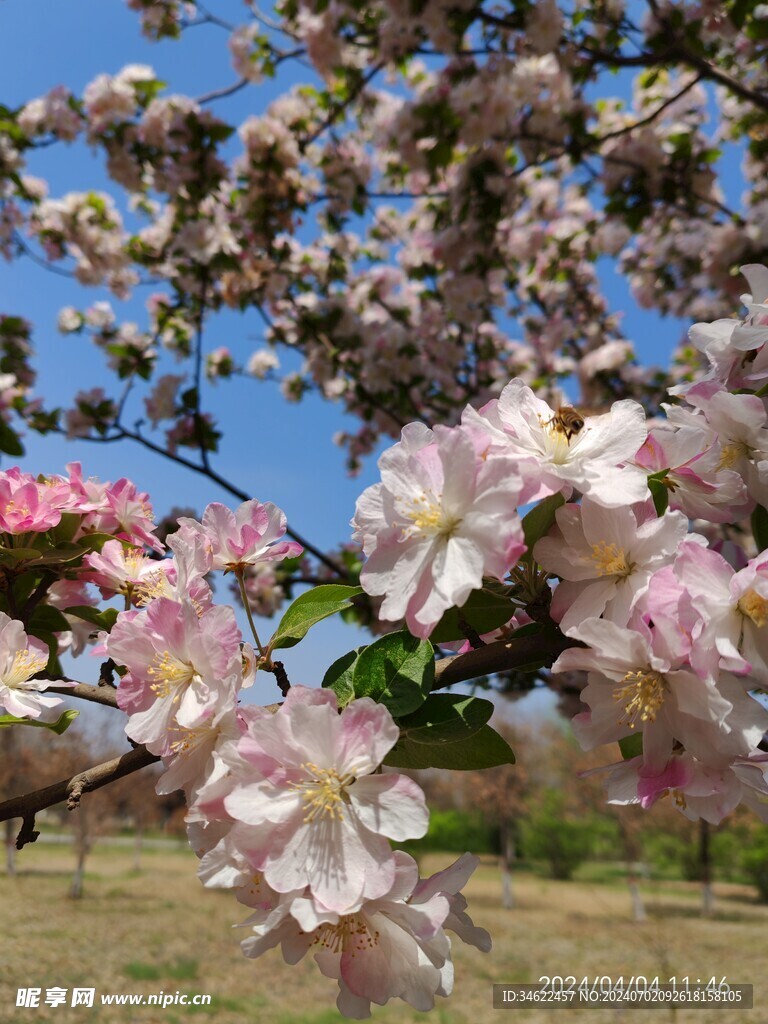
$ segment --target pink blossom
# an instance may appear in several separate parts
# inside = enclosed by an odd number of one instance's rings
[[[15,535],[27,533],[43,533],[60,523],[61,511],[39,487],[33,479],[21,475],[14,477],[11,473],[0,474],[0,530]]]
[[[278,561],[300,555],[303,549],[300,544],[289,541],[280,541],[287,529],[287,521],[283,512],[272,503],[263,504],[254,499],[242,504],[234,513],[221,503],[212,503],[207,506],[200,523],[193,519],[182,517],[178,523],[191,533],[197,533],[204,538],[212,553],[212,568],[236,572],[258,563]]]
[[[458,891],[478,862],[476,858],[464,857],[450,868],[428,879],[419,880],[417,864],[406,853],[394,853],[396,868],[390,887],[375,900],[364,901],[355,911],[344,914],[326,910],[306,893],[276,894],[261,877],[239,897],[256,911],[245,923],[255,934],[241,943],[246,956],[257,957],[280,943],[285,961],[296,964],[311,948],[322,974],[339,982],[338,1009],[343,1015],[357,1019],[370,1017],[371,1002],[381,1006],[393,998],[401,998],[419,1011],[433,1009],[436,995],[447,996],[452,991],[453,971],[446,928],[456,931],[460,938],[486,951],[491,947],[487,932],[474,926],[463,910],[467,903]]]
[[[167,590],[166,580],[173,567],[169,562],[149,558],[142,549],[129,547],[119,540],[110,540],[104,544],[101,553],[87,554],[83,561],[85,570],[81,574],[81,579],[99,586],[104,597],[110,597],[117,592],[144,604]]]
[[[193,729],[212,719],[221,705],[232,704],[242,681],[240,636],[231,607],[214,607],[200,616],[190,602],[179,603],[160,597],[150,603],[146,611],[121,613],[107,640],[107,651],[114,660],[128,669],[118,688],[118,705],[128,713],[127,734],[161,756],[172,756],[176,729]]]
[[[366,698],[351,702],[339,716],[334,692],[294,686],[272,719],[260,718],[250,723],[248,734],[240,743],[240,751],[251,767],[251,774],[245,773],[223,804],[230,816],[254,828],[253,864],[280,893],[309,886],[313,896],[331,911],[342,913],[366,899],[381,897],[392,885],[395,865],[387,838],[400,841],[421,836],[426,832],[428,815],[421,790],[410,779],[395,773],[373,774],[400,734],[387,708]]]
[[[701,677],[693,672],[688,661],[691,640],[684,627],[694,617],[689,598],[679,589],[654,594],[653,581],[647,604],[654,626],[650,627],[635,614],[628,629],[594,617],[569,630],[569,635],[590,645],[590,649],[568,649],[554,663],[553,672],[579,670],[589,672],[588,683],[580,698],[591,710],[574,718],[573,727],[585,750],[642,731],[644,765],[657,769],[668,761],[676,741],[708,764],[746,754],[757,745],[768,723],[768,715],[733,676]],[[672,574],[667,568],[656,575]]]
[[[52,710],[62,704],[61,698],[42,696],[40,692],[52,685],[68,685],[61,680],[35,679],[31,678],[45,669],[49,659],[49,647],[38,639],[27,634],[22,623],[0,611],[0,704],[8,714],[21,718],[41,719],[47,722],[59,716]]]
[[[414,636],[428,637],[446,609],[464,604],[472,590],[481,587],[484,573],[501,579],[525,549],[520,522],[515,510],[524,489],[515,459],[499,456],[485,460],[477,454],[472,435],[466,428],[436,428],[434,432],[416,423],[403,428],[401,441],[382,455],[379,462],[383,482],[368,488],[358,500],[353,526],[368,559],[359,578],[365,591],[374,596],[386,595],[380,613],[385,620],[405,619]]]
[[[547,570],[561,577],[562,581],[555,589],[551,613],[564,633],[587,618],[600,615],[620,625],[625,625],[636,602],[645,592],[654,571],[673,560],[678,546],[688,532],[688,520],[681,512],[670,512],[659,518],[651,518],[639,525],[635,514],[630,507],[607,509],[585,496],[581,506],[570,504],[556,510],[556,529],[539,541],[534,549],[534,557]]]
[[[699,671],[714,656],[721,668],[741,674],[748,674],[759,685],[768,685],[768,556],[765,552],[749,562],[745,568],[736,573],[720,554],[709,549],[686,545],[681,550],[674,567],[675,574],[690,595],[702,618],[692,653],[692,662]]]
[[[689,518],[702,518],[712,522],[733,522],[750,511],[751,504],[741,475],[723,464],[721,446],[715,442],[710,431],[694,424],[675,428],[670,425],[654,427],[634,460],[649,474],[667,471],[663,481],[669,492],[669,508],[682,510]]]
[[[616,804],[638,803],[647,810],[659,799],[670,794],[675,807],[690,820],[703,819],[716,826],[741,803],[746,804],[764,822],[768,823],[768,755],[756,751],[747,756],[736,758],[730,764],[718,766],[705,763],[685,751],[674,754],[660,770],[645,767],[641,756],[604,768],[609,772],[608,785],[608,802]]]
[[[609,508],[645,500],[647,493],[646,477],[637,467],[630,464],[647,435],[646,418],[642,406],[631,400],[616,401],[608,413],[598,417],[583,416],[583,426],[573,431],[561,423],[557,411],[535,396],[521,379],[515,379],[504,388],[499,399],[489,402],[479,413],[469,407],[465,410],[464,422],[477,425],[490,433],[492,440],[491,451],[516,456],[538,481],[540,488],[533,498],[561,491],[568,497],[574,489]]]

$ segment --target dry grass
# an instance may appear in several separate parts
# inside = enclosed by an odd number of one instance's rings
[[[20,874],[15,878],[0,876],[3,918],[0,970],[0,1022],[49,1021],[58,1024],[170,1024],[210,1020],[220,1024],[331,1024],[337,1020],[334,983],[321,977],[310,959],[294,968],[287,967],[276,950],[256,962],[243,959],[237,944],[244,933],[230,927],[248,915],[227,893],[204,891],[195,878],[195,860],[188,852],[147,852],[141,873],[133,872],[131,850],[96,849],[89,862],[85,896],[80,902],[66,898],[73,855],[67,848],[29,847],[19,857]],[[688,1024],[704,1019],[715,1024],[768,1021],[768,981],[765,964],[768,907],[757,904],[750,890],[734,885],[716,887],[716,912],[711,920],[701,920],[696,886],[676,882],[644,886],[650,920],[641,926],[631,922],[628,895],[623,886],[552,882],[524,874],[516,879],[517,909],[501,910],[499,873],[491,862],[483,865],[467,890],[474,918],[494,935],[494,951],[488,956],[456,944],[456,994],[427,1017],[398,1002],[374,1011],[374,1018],[387,1024],[430,1020],[440,1024],[475,1024],[506,1019],[492,1008],[492,983],[537,981],[541,975],[683,977],[708,979],[713,975],[755,985],[755,1010],[679,1011],[675,1017],[665,1008],[648,1011],[587,1010],[556,1013],[551,1009],[516,1010],[511,1020],[526,1024],[540,1024],[551,1019],[602,1024],[660,1024],[667,1021]],[[203,992],[212,994],[212,1007],[127,1008],[121,1007],[14,1009],[17,986],[94,986],[99,993]],[[446,864],[446,858],[428,857],[422,869],[430,872]]]

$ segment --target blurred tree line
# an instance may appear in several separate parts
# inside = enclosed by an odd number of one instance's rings
[[[668,794],[647,811],[638,805],[622,806],[605,804],[604,773],[591,771],[599,765],[622,758],[617,745],[612,758],[603,751],[582,752],[564,724],[548,722],[535,730],[497,726],[516,752],[518,764],[479,772],[442,774],[427,772],[416,773],[432,809],[429,833],[423,839],[406,845],[414,855],[430,851],[463,852],[467,850],[499,856],[503,874],[505,907],[513,904],[511,872],[514,866],[532,868],[556,879],[570,879],[578,869],[592,880],[625,879],[630,888],[635,917],[645,916],[638,886],[641,880],[679,879],[703,883],[704,911],[710,910],[712,881],[754,884],[761,899],[768,902],[768,829],[747,812],[737,811],[718,827],[687,820],[673,804],[674,797]]]
[[[502,904],[513,907],[513,869],[531,868],[556,879],[570,880],[578,869],[592,880],[627,880],[634,914],[639,920],[645,915],[638,883],[644,879],[679,879],[704,883],[704,909],[711,907],[711,881],[751,883],[768,903],[768,828],[739,809],[717,829],[689,821],[672,806],[672,796],[659,800],[652,810],[606,804],[602,772],[589,773],[607,758],[599,751],[583,754],[564,724],[552,721],[531,729],[498,727],[517,753],[517,764],[476,772],[414,772],[432,808],[429,833],[421,840],[403,844],[414,856],[431,851],[462,853],[468,850],[499,857],[503,882]],[[158,798],[154,791],[158,770],[151,767],[92,793],[71,813],[64,803],[47,811],[45,834],[72,844],[74,856],[70,896],[82,896],[87,858],[97,841],[121,835],[132,838],[134,870],[140,870],[146,837],[184,840],[184,801],[181,793]],[[51,743],[46,730],[35,728],[0,728],[0,799],[10,798],[39,785],[44,786],[119,754],[119,743],[77,725]],[[13,875],[20,867],[14,845],[20,822],[5,822],[6,872]]]

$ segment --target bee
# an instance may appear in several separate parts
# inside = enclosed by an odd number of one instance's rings
[[[560,406],[552,418],[546,425],[558,433],[563,434],[568,442],[582,430],[585,424],[585,420],[581,412],[570,406]]]

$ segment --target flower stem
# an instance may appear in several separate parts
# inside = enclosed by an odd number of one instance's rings
[[[252,615],[245,587],[244,570],[240,569],[236,569],[235,574],[238,581],[242,602],[245,610],[249,625],[259,652],[262,657],[266,657],[266,652],[259,638]]]

